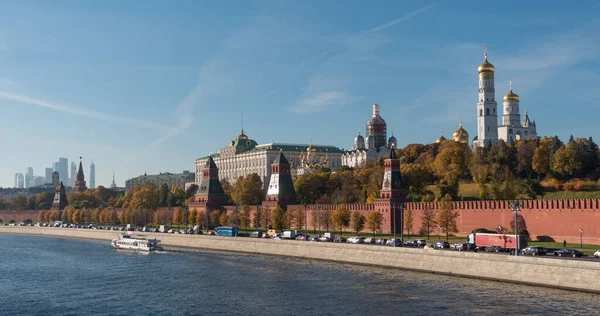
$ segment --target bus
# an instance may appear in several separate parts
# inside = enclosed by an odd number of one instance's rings
[[[238,227],[233,226],[220,226],[215,228],[216,232],[216,235],[221,236],[237,236],[238,234]]]

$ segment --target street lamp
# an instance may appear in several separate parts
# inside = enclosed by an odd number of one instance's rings
[[[403,240],[404,223],[404,204],[402,203],[400,203],[400,209],[401,225],[400,224],[401,232],[401,243],[403,243],[404,238]]]
[[[396,210],[401,209],[402,206],[395,203],[392,203],[393,219],[393,231],[394,243],[394,247],[396,247],[397,240],[396,233],[397,229],[396,222],[397,213]]]
[[[320,216],[322,206],[320,204],[318,207],[318,233],[315,235],[319,236],[320,234],[320,223],[321,225]]]
[[[305,241],[308,241],[308,234],[307,217],[307,206],[306,204],[302,205],[304,206],[305,218],[305,230],[304,234],[305,238]]]
[[[583,248],[582,241],[582,235],[583,231],[582,228],[579,228],[580,238],[580,247]]]
[[[517,216],[520,210],[520,208],[519,201],[514,201],[512,204],[512,211],[514,214],[514,228],[516,243],[515,256],[518,256],[519,248],[519,244],[518,227],[518,223]]]

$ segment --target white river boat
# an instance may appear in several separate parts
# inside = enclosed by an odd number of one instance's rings
[[[160,240],[155,239],[149,239],[144,236],[138,235],[136,236],[128,234],[120,234],[117,238],[112,240],[111,245],[116,249],[138,250],[140,251],[151,252],[162,249],[159,245]]]

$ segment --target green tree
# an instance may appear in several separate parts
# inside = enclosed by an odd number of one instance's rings
[[[282,208],[278,205],[271,212],[271,223],[274,230],[281,231],[284,227],[285,222],[284,224],[285,219],[284,218],[284,212]]]
[[[407,232],[408,235],[410,235],[410,233],[413,227],[414,215],[414,211],[411,209],[406,209],[404,212],[404,227]]]
[[[314,204],[321,201],[327,192],[328,185],[330,173],[312,173],[304,174],[300,176],[295,180],[294,185],[295,190],[297,195],[297,199],[300,203],[305,205],[310,204]]]
[[[15,210],[24,210],[26,209],[28,205],[28,201],[26,197],[24,196],[15,196],[10,202],[11,208]]]
[[[411,193],[418,194],[423,194],[425,190],[428,181],[431,177],[430,171],[424,166],[420,164],[414,163],[410,163],[408,164],[402,164],[401,166],[402,178],[406,186]]]
[[[383,218],[382,217],[381,213],[373,211],[372,211],[368,213],[366,221],[367,223],[367,227],[372,231],[373,235],[374,235],[377,230],[381,228]]]
[[[192,197],[196,194],[199,187],[198,186],[198,185],[194,183],[195,184],[191,184],[185,192],[186,194],[186,199],[188,199]]]
[[[166,207],[168,206],[167,202],[169,193],[170,191],[169,187],[166,183],[162,183],[159,189],[159,199],[158,203],[160,207]]]
[[[353,229],[357,234],[364,229],[366,219],[364,215],[363,215],[358,211],[353,211],[352,214],[351,218],[352,226]]]
[[[259,175],[255,173],[251,173],[245,177],[240,177],[236,182],[233,192],[233,200],[236,205],[259,205],[264,199],[264,194],[262,181]]]
[[[230,182],[226,179],[222,179],[221,182],[221,184],[226,196],[226,200],[225,205],[229,205],[234,204],[233,197],[232,199],[234,189]]]
[[[446,236],[446,240],[448,240],[449,234],[451,232],[458,232],[456,220],[460,214],[454,210],[454,205],[452,201],[452,197],[449,195],[445,195],[442,199],[440,203],[440,209],[438,213],[437,222],[442,229]]]

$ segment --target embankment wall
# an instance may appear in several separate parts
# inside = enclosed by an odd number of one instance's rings
[[[600,266],[597,262],[529,257],[520,257],[463,252],[438,251],[434,250],[331,243],[315,243],[295,241],[192,235],[180,235],[149,233],[143,234],[159,238],[165,248],[169,246],[285,256],[301,258],[371,265],[486,279],[529,284],[600,293],[600,283],[594,282],[600,278]],[[0,233],[39,235],[108,240],[116,237],[116,232],[98,230],[0,226]]]

